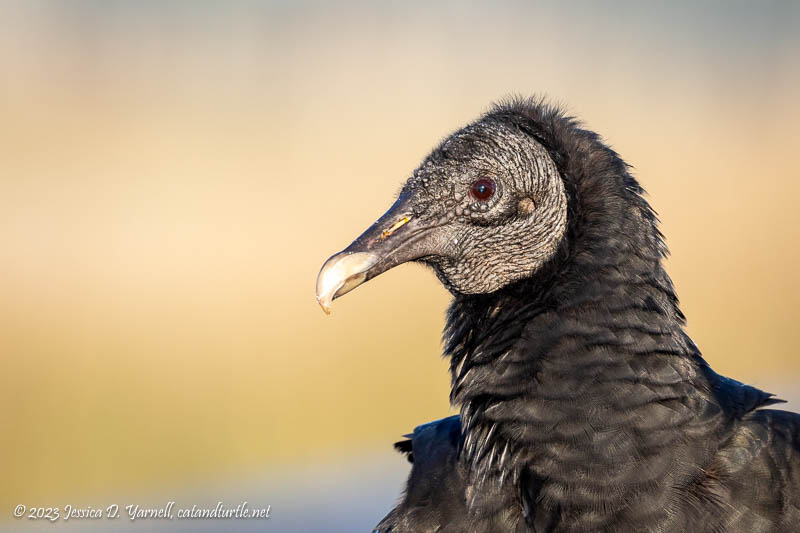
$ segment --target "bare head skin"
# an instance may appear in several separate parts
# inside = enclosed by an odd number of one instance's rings
[[[330,312],[331,301],[394,266],[411,261],[416,261],[431,265],[442,283],[454,294],[477,294],[493,292],[513,282],[531,275],[553,255],[565,232],[567,221],[567,202],[563,182],[553,161],[543,146],[526,133],[490,117],[485,117],[450,136],[424,160],[407,181],[394,205],[376,222],[349,246],[326,261],[317,277],[316,296],[324,311]]]

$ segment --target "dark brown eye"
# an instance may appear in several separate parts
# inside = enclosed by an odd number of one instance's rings
[[[473,198],[480,201],[485,201],[489,199],[494,195],[496,188],[496,184],[492,179],[482,178],[473,183],[470,188],[470,193]]]

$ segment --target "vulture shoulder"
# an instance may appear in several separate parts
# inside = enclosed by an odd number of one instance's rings
[[[797,531],[800,523],[800,414],[772,409],[758,409],[745,414],[738,422],[722,444],[714,462],[708,470],[718,486],[713,492],[723,495],[730,512],[726,530],[745,531],[777,531],[784,532]]]
[[[466,530],[465,473],[458,457],[462,442],[460,417],[456,415],[418,426],[408,438],[395,444],[395,448],[407,456],[412,465],[402,500],[375,528],[374,533],[437,532],[462,532]]]
[[[730,420],[726,434],[722,436],[717,454],[706,470],[706,477],[699,485],[696,495],[702,492],[716,500],[722,499],[728,512],[726,530],[749,531],[795,531],[800,520],[800,414],[765,407],[784,402],[770,394],[732,379],[713,374],[709,380],[714,393]]]

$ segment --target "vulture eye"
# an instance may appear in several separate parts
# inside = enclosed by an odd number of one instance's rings
[[[480,201],[485,201],[489,199],[494,195],[496,188],[496,184],[492,179],[482,178],[473,183],[470,188],[470,193],[473,198]]]

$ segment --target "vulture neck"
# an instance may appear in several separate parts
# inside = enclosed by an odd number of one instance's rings
[[[624,173],[611,183],[621,184],[609,194],[585,195],[572,186],[567,237],[552,261],[535,276],[488,295],[457,295],[449,309],[445,353],[451,357],[452,402],[461,408],[464,441],[461,458],[481,483],[500,482],[493,487],[508,487],[503,479],[514,479],[515,493],[508,496],[508,506],[519,501],[519,489],[537,504],[536,509],[523,509],[523,515],[544,527],[569,515],[592,521],[585,524],[588,529],[610,527],[613,516],[645,508],[630,504],[649,498],[668,504],[671,488],[691,481],[698,473],[692,468],[707,461],[706,447],[696,445],[715,425],[690,430],[699,416],[709,420],[721,411],[709,391],[703,359],[683,329],[684,322],[672,283],[660,264],[665,252],[654,216],[634,179]],[[474,511],[482,494],[492,493],[484,487],[466,495]],[[663,506],[646,507],[666,513]]]

